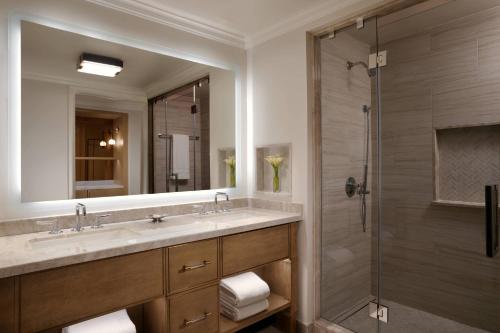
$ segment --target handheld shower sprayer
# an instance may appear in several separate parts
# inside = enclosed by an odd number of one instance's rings
[[[367,229],[367,210],[366,197],[370,192],[368,189],[368,167],[369,155],[370,133],[370,112],[371,108],[367,105],[363,105],[362,110],[365,116],[365,140],[364,142],[365,146],[363,160],[363,181],[358,184],[353,176],[348,178],[345,186],[345,190],[348,197],[353,197],[356,193],[360,198],[360,211],[362,227],[365,233]]]

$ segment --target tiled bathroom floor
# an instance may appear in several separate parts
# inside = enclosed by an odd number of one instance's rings
[[[383,304],[389,307],[389,324],[381,323],[381,333],[472,333],[489,333],[486,331],[472,327],[429,313],[411,308],[394,302],[387,301]],[[368,316],[368,307],[365,307],[352,316],[344,320],[340,325],[357,333],[377,333],[377,321]]]

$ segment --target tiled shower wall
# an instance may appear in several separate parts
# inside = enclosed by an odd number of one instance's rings
[[[500,332],[500,256],[489,258],[485,257],[484,210],[479,208],[447,207],[433,205],[433,132],[434,128],[459,127],[500,123],[500,8],[494,8],[435,28],[426,33],[394,41],[380,47],[381,50],[388,50],[390,64],[382,69],[382,122],[383,178],[382,297],[403,304],[494,332]]]
[[[321,88],[322,100],[321,104],[322,160],[322,193],[321,316],[326,319],[332,320],[370,297],[371,253],[370,199],[367,203],[368,213],[368,228],[365,234],[362,229],[360,211],[360,199],[357,195],[351,198],[346,197],[344,188],[346,180],[349,176],[354,176],[359,183],[363,179],[364,134],[364,114],[361,107],[371,104],[370,80],[365,69],[359,65],[348,72],[346,65],[347,61],[362,61],[367,62],[370,49],[368,44],[357,41],[347,34],[338,34],[333,40],[323,39],[321,43]]]

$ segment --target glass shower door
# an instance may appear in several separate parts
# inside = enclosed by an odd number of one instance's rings
[[[361,30],[354,26],[335,33],[334,38],[324,38],[320,40],[321,112],[321,173],[322,177],[321,202],[322,235],[321,242],[321,317],[340,326],[362,333],[377,332],[377,322],[368,320],[369,302],[377,302],[378,279],[377,274],[378,255],[377,250],[378,230],[373,218],[374,168],[376,164],[376,151],[372,147],[374,142],[372,138],[376,99],[376,71],[368,69],[369,56],[377,50],[376,20],[364,21],[364,26]]]

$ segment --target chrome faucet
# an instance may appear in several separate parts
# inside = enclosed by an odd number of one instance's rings
[[[229,200],[229,195],[227,193],[223,192],[217,192],[215,195],[214,202],[215,200],[214,211],[217,212],[218,208],[218,197],[221,196],[225,196],[226,201],[228,202]],[[225,212],[229,210],[223,207],[221,210],[221,211]]]
[[[228,200],[229,202],[229,197],[227,193],[223,192],[217,192],[215,195],[215,199],[214,199],[216,206],[218,203],[218,196],[221,195],[225,196],[227,202]]]
[[[78,202],[75,208],[76,217],[75,224],[74,228],[71,230],[78,232],[82,231],[83,229],[83,227],[81,221],[81,216],[85,217],[86,215],[86,206]]]

